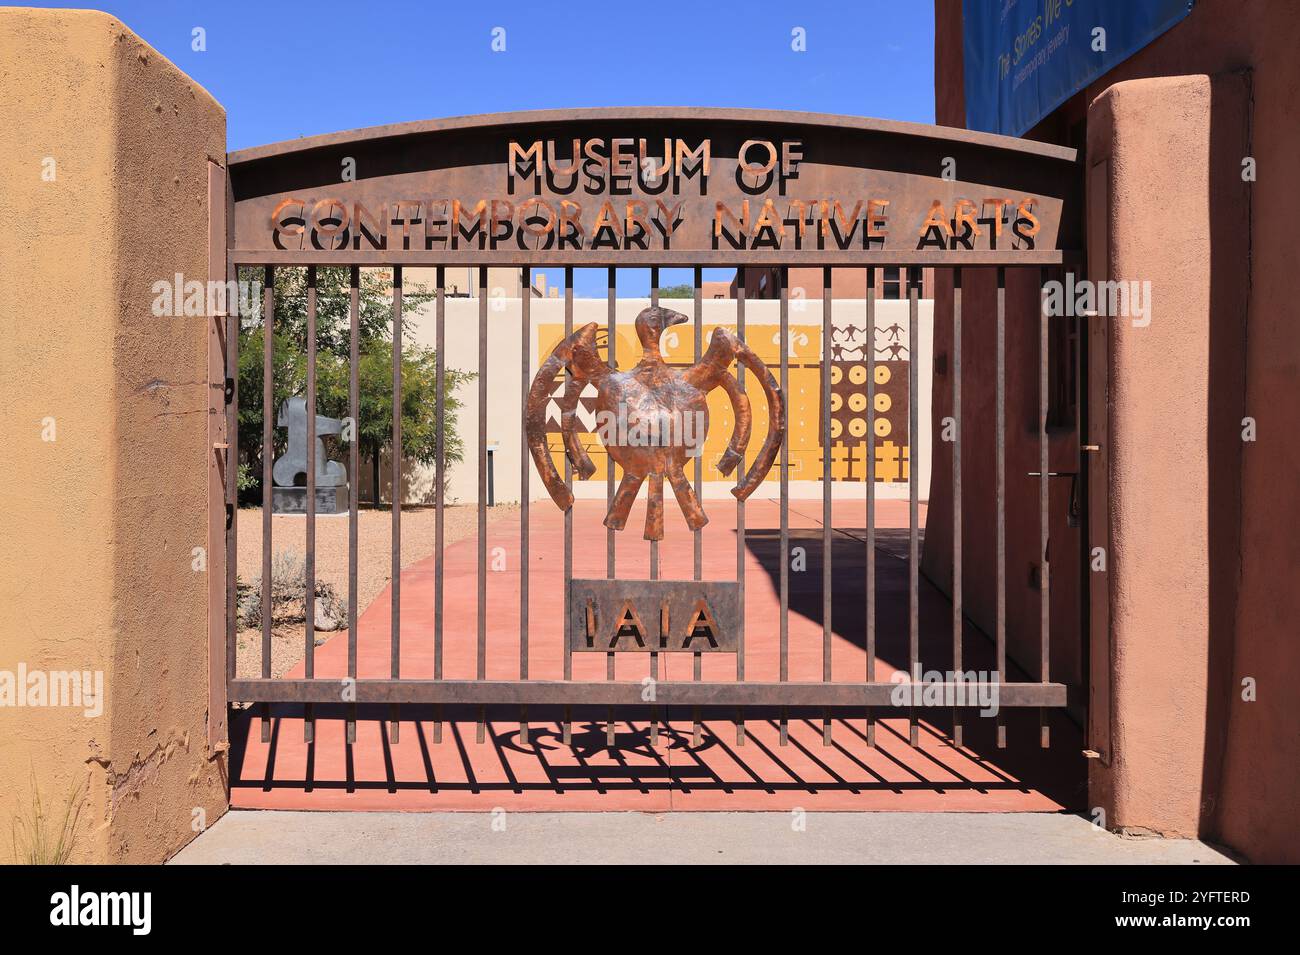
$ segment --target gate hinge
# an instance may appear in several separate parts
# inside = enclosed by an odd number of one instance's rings
[[[225,526],[226,530],[230,530],[233,524],[234,510],[234,505],[230,503],[225,503]]]
[[[224,402],[228,405],[232,403],[234,399],[235,389],[235,380],[229,376],[224,379]]]

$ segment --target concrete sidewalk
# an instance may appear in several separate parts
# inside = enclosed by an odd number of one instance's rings
[[[1124,838],[1093,826],[1083,817],[1064,813],[755,812],[743,813],[676,812],[656,814],[633,812],[435,812],[431,813],[256,811],[231,811],[172,859],[173,864],[494,864],[647,864],[864,864],[1233,864],[1227,855],[1199,841]]]

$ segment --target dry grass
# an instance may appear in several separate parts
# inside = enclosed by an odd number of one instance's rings
[[[80,783],[75,784],[63,802],[62,809],[52,814],[41,796],[34,769],[31,776],[29,801],[21,804],[12,821],[13,862],[17,864],[36,865],[63,865],[68,863],[74,849],[84,790]]]
[[[363,613],[389,583],[391,572],[392,511],[367,509],[358,511],[358,614]],[[318,516],[316,523],[316,579],[332,584],[336,593],[346,602],[348,587],[348,521],[346,516]],[[433,554],[435,539],[435,510],[431,508],[404,508],[401,517],[401,566],[405,568]],[[262,509],[254,507],[239,510],[238,541],[238,575],[241,582],[250,583],[261,574],[262,552]],[[281,676],[301,660],[305,653],[305,633],[302,625],[277,625],[272,632],[272,677]],[[290,550],[305,554],[305,519],[300,516],[274,516],[272,528],[272,544],[275,551]],[[477,508],[473,505],[446,506],[444,538],[447,545],[477,534]],[[237,672],[240,677],[259,677],[261,670],[261,630],[247,629],[238,633]],[[516,504],[498,505],[488,511],[489,522],[510,518],[519,512]],[[335,634],[318,631],[315,638],[318,646]]]

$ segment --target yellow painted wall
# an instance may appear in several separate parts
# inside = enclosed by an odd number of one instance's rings
[[[832,481],[861,481],[865,479],[866,427],[866,375],[870,367],[876,376],[875,473],[876,481],[905,481],[909,477],[906,404],[892,405],[899,384],[905,401],[907,361],[832,362]],[[820,480],[824,471],[820,413],[822,381],[822,325],[790,322],[789,331],[787,438],[791,480]],[[703,455],[705,481],[733,481],[715,468],[730,441],[733,425],[731,403],[725,391],[716,388],[709,396],[709,428]],[[687,366],[695,361],[692,326],[683,325],[666,332],[660,347],[667,363]],[[753,414],[753,427],[747,460],[752,460],[768,431],[768,407],[757,380],[748,372],[746,386]],[[780,350],[778,332],[764,325],[758,333],[747,335],[747,342],[779,382]],[[588,480],[605,481],[609,457],[597,437],[591,415],[580,417],[584,444],[598,471]],[[640,359],[641,349],[630,323],[618,326],[615,351],[620,369],[629,370]],[[563,324],[548,323],[537,326],[538,362],[549,355],[563,338]],[[557,431],[549,445],[557,470],[563,472],[563,447]],[[735,324],[705,323],[702,329],[705,349],[716,327],[736,331]],[[775,467],[764,477],[766,482],[779,482],[779,468]],[[603,358],[608,329],[603,326],[598,333]],[[594,387],[589,386],[584,394],[594,396]]]

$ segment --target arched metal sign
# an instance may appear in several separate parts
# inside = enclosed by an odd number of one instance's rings
[[[1080,245],[1073,196],[1078,181],[1074,150],[955,129],[815,114],[709,109],[644,109],[533,112],[413,123],[322,136],[241,151],[230,156],[236,262],[561,265],[859,264],[874,261],[902,264],[1051,264]]]

